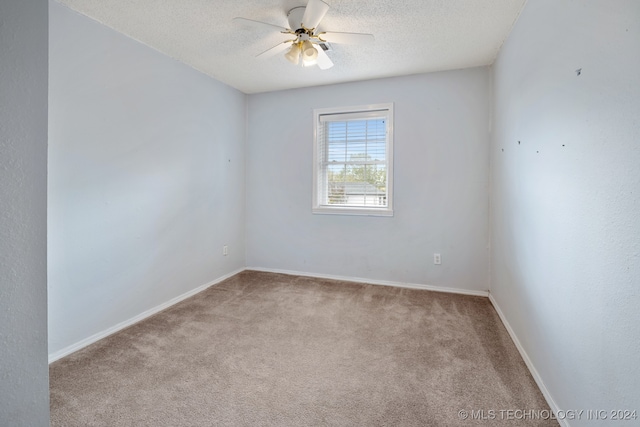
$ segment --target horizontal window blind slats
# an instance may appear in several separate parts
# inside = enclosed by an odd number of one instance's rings
[[[374,110],[372,111],[351,112],[347,113],[323,114],[322,113],[319,117],[320,122],[331,122],[329,121],[344,122],[353,121],[372,118],[383,119],[387,120],[388,114],[388,110]]]
[[[316,165],[317,173],[316,177],[317,189],[314,206],[372,209],[385,209],[389,207],[389,177],[388,172],[389,128],[390,110],[357,111],[342,113],[316,114]]]
[[[334,165],[354,165],[358,166],[371,165],[384,165],[387,163],[384,161],[377,161],[372,161],[367,162],[349,161],[340,162],[336,161],[328,161],[321,162],[321,165],[325,166]]]

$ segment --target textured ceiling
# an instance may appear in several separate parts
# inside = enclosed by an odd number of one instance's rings
[[[391,0],[325,0],[331,7],[319,27],[325,31],[373,33],[376,41],[366,45],[332,44],[328,54],[336,66],[324,71],[314,67],[306,68],[289,64],[282,54],[265,59],[254,56],[288,38],[274,30],[240,26],[232,22],[233,17],[243,17],[288,27],[286,15],[291,8],[306,5],[306,0],[59,0],[65,5],[246,93],[254,93],[301,87],[488,65],[492,63],[527,0],[409,0],[400,2]]]

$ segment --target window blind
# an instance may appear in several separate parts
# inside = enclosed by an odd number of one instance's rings
[[[317,155],[319,173],[318,186],[319,205],[341,207],[388,208],[388,202],[388,120],[388,110],[358,112],[320,115],[317,130],[318,151]]]

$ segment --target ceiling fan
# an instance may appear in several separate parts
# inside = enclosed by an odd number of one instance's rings
[[[276,29],[283,34],[293,37],[257,55],[257,57],[265,58],[274,56],[288,49],[285,58],[295,65],[301,64],[306,67],[316,65],[323,70],[330,69],[334,64],[324,50],[328,49],[328,43],[345,44],[359,44],[373,41],[375,37],[371,34],[343,32],[327,32],[318,30],[318,26],[331,6],[321,0],[309,0],[307,6],[302,6],[291,9],[287,15],[290,28],[286,28],[268,23],[240,17],[234,18],[235,22],[262,28]]]

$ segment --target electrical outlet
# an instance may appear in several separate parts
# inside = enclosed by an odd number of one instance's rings
[[[227,256],[229,252],[228,250],[228,246],[226,245],[223,246],[223,251],[222,251],[224,256]]]
[[[440,265],[441,263],[441,254],[437,253],[434,253],[433,260],[434,264],[436,265]]]

